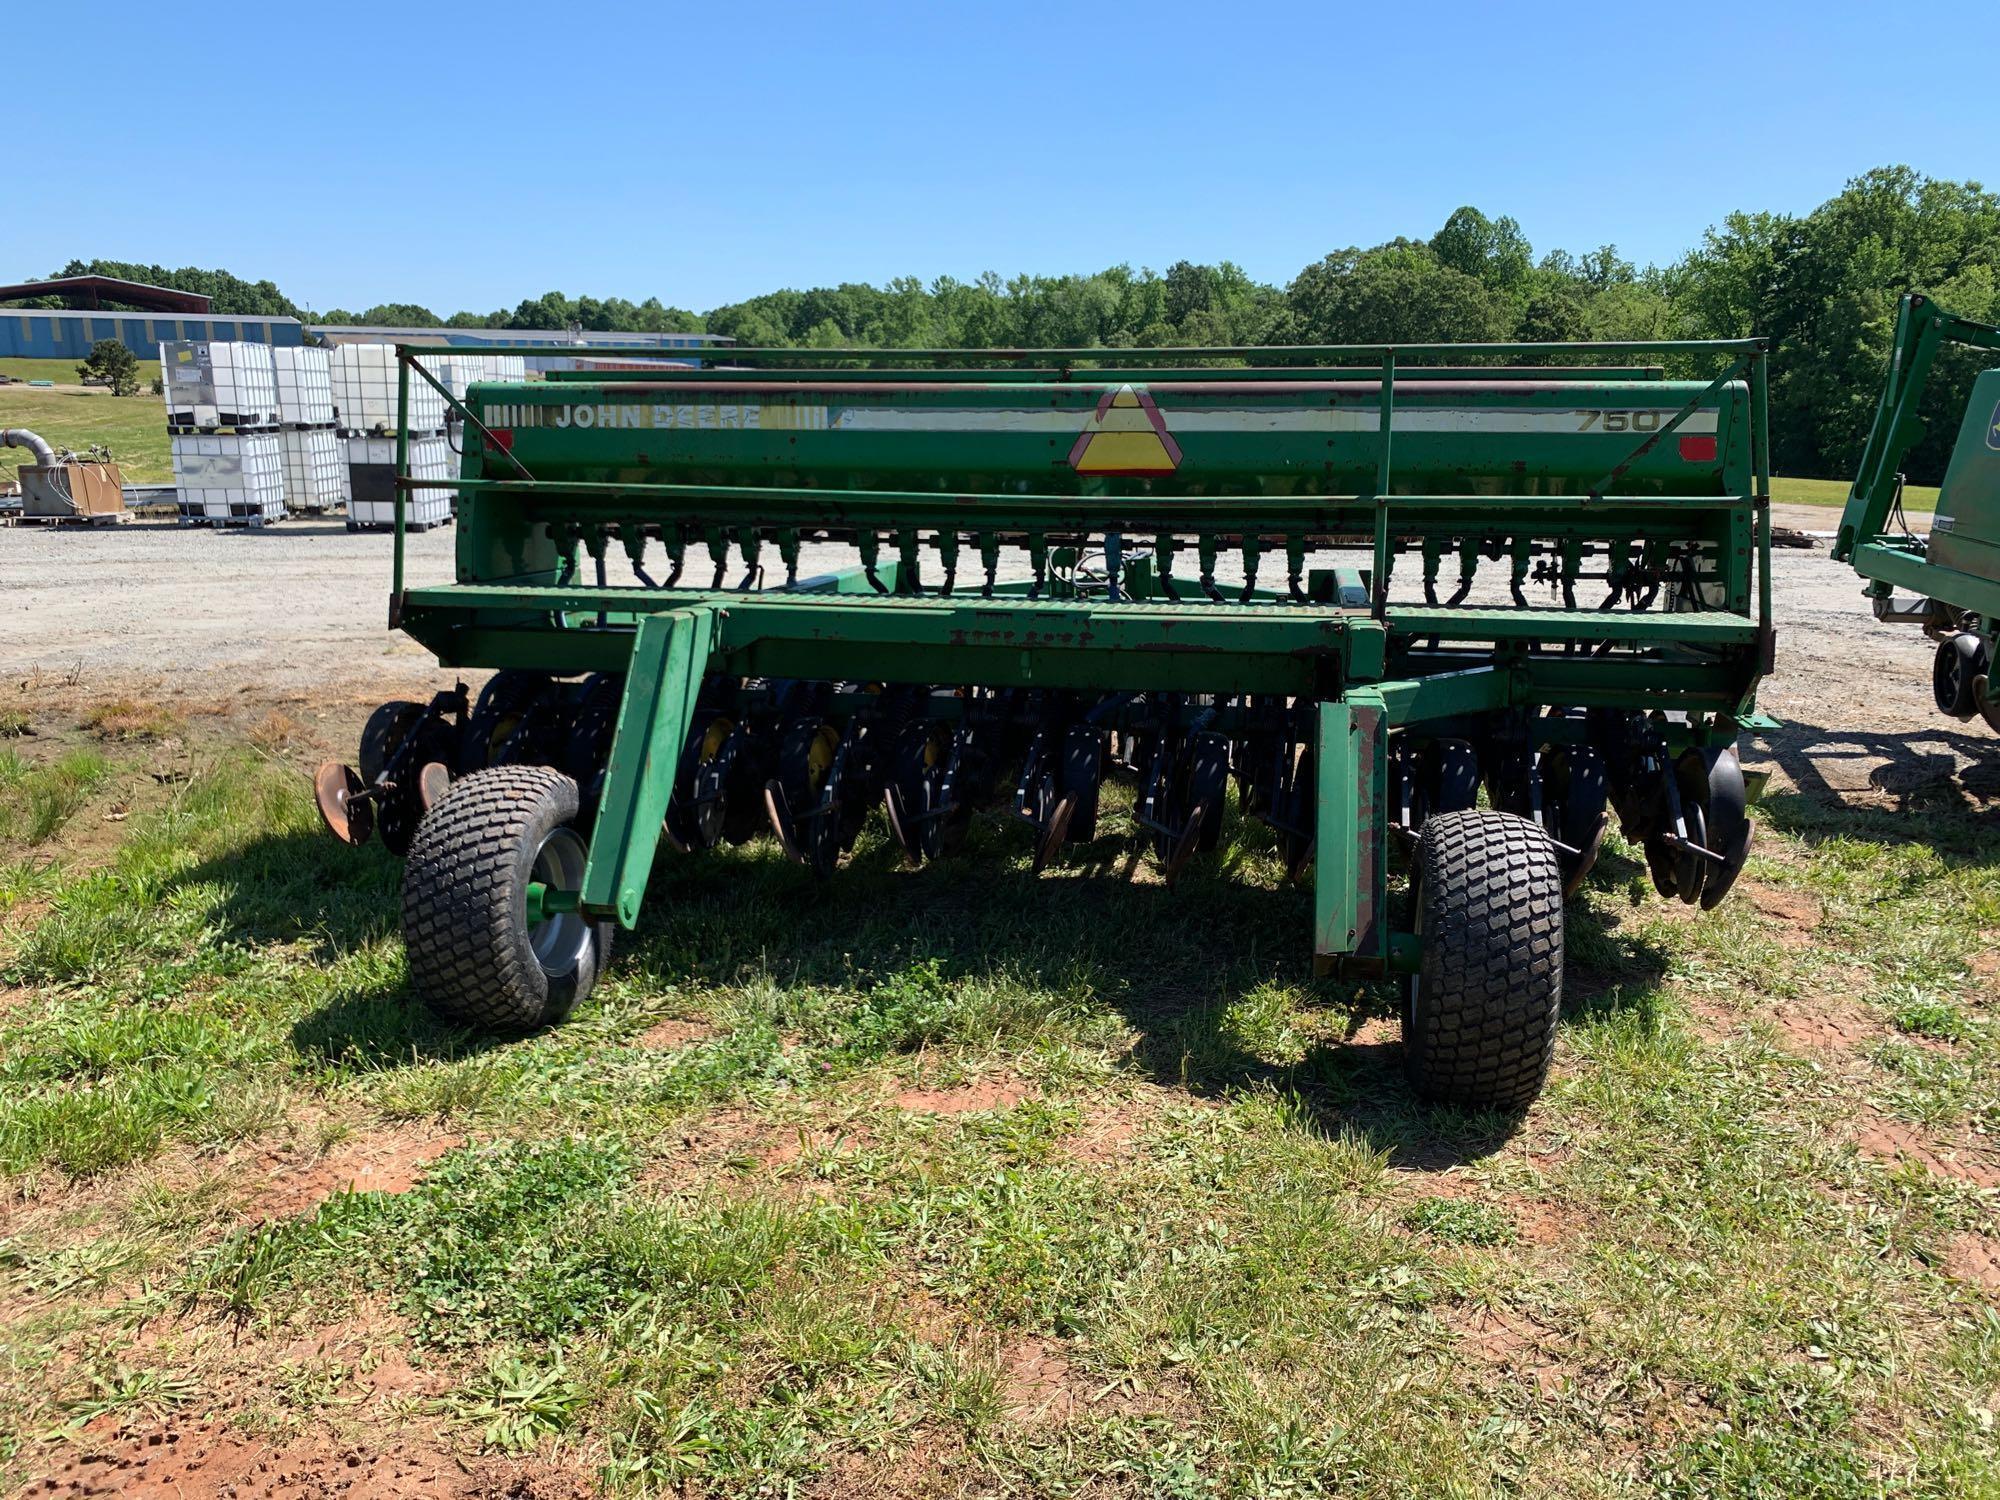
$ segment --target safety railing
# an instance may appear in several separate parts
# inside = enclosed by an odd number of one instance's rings
[[[1165,522],[1199,516],[1209,530],[1333,522],[1352,507],[1373,508],[1371,612],[1385,619],[1398,536],[1394,516],[1416,512],[1490,510],[1514,497],[1470,494],[1396,494],[1394,427],[1399,386],[1450,378],[1615,378],[1632,373],[1627,367],[1581,365],[1488,367],[1412,365],[1413,360],[1574,357],[1729,358],[1726,367],[1665,420],[1637,437],[1631,449],[1582,495],[1535,496],[1520,503],[1563,510],[1751,508],[1758,625],[1768,632],[1771,620],[1767,342],[1761,339],[1272,346],[1250,345],[1132,349],[1064,348],[992,350],[814,350],[722,347],[703,351],[765,375],[793,369],[817,378],[853,373],[839,367],[928,366],[934,374],[982,367],[1051,369],[1061,374],[1131,373],[1135,368],[1176,378],[1373,372],[1379,380],[1375,487],[1350,494],[1104,497],[1009,494],[1001,498],[1017,524],[1044,508],[1051,523],[1074,518],[1087,505],[1115,504]],[[398,422],[394,500],[393,592],[399,600],[405,591],[406,495],[422,488],[533,494],[542,489],[575,499],[652,499],[683,504],[690,524],[713,530],[755,507],[798,503],[831,508],[846,522],[887,525],[952,497],[933,491],[834,491],[774,486],[697,486],[669,483],[539,481],[465,401],[455,396],[422,362],[427,357],[463,354],[467,345],[402,344],[398,346]],[[1747,382],[1750,492],[1734,495],[1617,494],[1614,487],[1667,438],[1738,379]],[[513,478],[421,479],[410,476],[408,410],[412,370],[515,471]],[[656,346],[591,345],[553,351],[548,345],[484,344],[478,352],[547,358],[553,352],[592,358],[635,358],[660,362],[658,370],[577,372],[577,376],[693,382],[722,373],[694,367]],[[1206,532],[1199,543],[1207,583],[1213,546]],[[1216,362],[1262,360],[1266,368],[1229,370]],[[780,550],[791,563],[796,547],[780,540]]]

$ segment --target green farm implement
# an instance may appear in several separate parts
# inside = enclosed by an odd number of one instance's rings
[[[636,923],[654,861],[770,833],[793,859],[829,876],[877,808],[912,865],[950,856],[977,815],[1013,820],[1036,870],[1123,824],[1152,856],[1166,886],[1238,816],[1267,823],[1286,875],[1312,884],[1316,967],[1404,982],[1407,1072],[1427,1098],[1518,1110],[1540,1090],[1553,1047],[1562,980],[1564,899],[1591,869],[1614,809],[1662,892],[1712,907],[1735,881],[1751,836],[1734,744],[1771,658],[1765,346],[1744,342],[1020,351],[722,351],[729,365],[584,372],[469,391],[461,478],[398,480],[398,497],[441,485],[461,493],[455,583],[407,587],[399,523],[390,619],[452,668],[500,668],[475,697],[460,687],[377,710],[355,765],[322,768],[319,801],[335,833],[407,854],[402,915],[415,987],[446,1018],[511,1031],[556,1021],[593,983],[616,929]],[[404,346],[400,377],[407,392],[443,348]],[[1108,776],[1131,784],[1129,821],[1099,797]]]
[[[1958,348],[2000,356],[2000,328],[1953,317],[1919,294],[1901,301],[1887,377],[1857,477],[1845,507],[1834,553],[1836,561],[1849,561],[1864,579],[1878,620],[1917,624],[1938,643],[1933,669],[1934,697],[1939,710],[1963,722],[1979,715],[2000,732],[2000,699],[1989,690],[1989,676],[2000,632],[2000,367],[1970,372],[1970,389],[1936,503],[1929,536],[1912,535],[1902,516],[1903,462],[1929,431],[1921,411],[1927,387]],[[1897,600],[1897,588],[1910,590],[1915,598]]]

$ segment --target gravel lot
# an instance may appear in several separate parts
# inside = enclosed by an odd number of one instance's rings
[[[419,646],[384,627],[391,551],[387,535],[349,533],[342,522],[295,520],[267,530],[223,532],[144,521],[113,528],[52,531],[28,526],[0,531],[0,604],[13,627],[0,643],[0,671],[17,684],[59,683],[87,696],[131,692],[210,701],[245,689],[354,702],[435,688],[444,676]],[[1780,624],[1778,671],[1761,696],[1765,709],[1788,725],[1750,755],[1805,787],[1893,799],[1971,766],[1961,785],[1976,791],[1988,766],[1991,792],[2000,793],[2000,760],[1984,724],[1959,725],[1938,716],[1929,702],[1930,646],[1915,628],[1874,622],[1851,572],[1830,562],[1823,545],[1811,551],[1780,550],[1775,557]],[[449,582],[456,531],[445,528],[409,538],[408,569],[413,584]],[[1832,527],[1835,512],[1788,507],[1779,524]],[[848,560],[845,549],[808,550],[806,572]]]

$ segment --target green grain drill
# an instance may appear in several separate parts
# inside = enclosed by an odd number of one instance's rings
[[[2000,367],[1967,372],[1970,387],[1927,537],[1911,534],[1902,517],[1903,460],[1928,432],[1920,410],[1929,381],[1972,353],[1973,363],[2000,352],[2000,329],[1955,317],[1914,293],[1902,299],[1883,392],[1836,541],[1834,559],[1850,562],[1864,579],[1877,619],[1917,624],[1938,644],[1933,666],[1934,697],[1939,710],[1963,722],[1979,716],[2000,732],[2000,700],[1989,692],[1989,673],[2000,632]],[[1897,587],[1914,591],[1915,599],[1896,600]]]
[[[1170,885],[1236,815],[1269,824],[1290,878],[1312,883],[1316,967],[1402,982],[1408,1075],[1425,1097],[1475,1108],[1525,1108],[1546,1076],[1561,999],[1564,899],[1591,869],[1614,809],[1662,892],[1712,907],[1736,879],[1751,835],[1734,745],[1771,658],[1765,347],[1751,341],[1669,344],[1026,351],[722,351],[729,367],[586,372],[468,392],[462,478],[399,481],[399,495],[443,483],[462,495],[454,584],[407,588],[399,524],[390,619],[452,668],[500,668],[480,692],[385,704],[368,723],[357,765],[322,768],[319,801],[335,833],[407,854],[402,915],[414,985],[446,1018],[515,1032],[559,1020],[601,972],[616,928],[635,924],[654,862],[769,833],[789,856],[830,877],[876,809],[912,864],[949,857],[975,816],[1015,821],[1036,870],[1112,832],[1138,840]],[[1105,777],[1130,782],[1130,815],[1099,814]],[[445,349],[402,348],[405,392]]]

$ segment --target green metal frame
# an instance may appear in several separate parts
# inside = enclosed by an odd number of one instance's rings
[[[585,372],[455,399],[422,363],[452,345],[402,345],[391,620],[453,666],[624,672],[627,685],[579,904],[589,915],[635,922],[696,698],[706,675],[1287,696],[1318,703],[1314,950],[1319,962],[1378,972],[1414,963],[1414,943],[1390,919],[1385,777],[1391,733],[1459,716],[1551,706],[1679,710],[1679,739],[1726,744],[1754,714],[1754,689],[1772,654],[1766,356],[1764,341],[972,351],[716,350],[739,369]],[[1217,439],[1239,468],[1147,480],[1035,480],[999,443],[944,439],[893,451],[923,482],[884,485],[892,450],[858,444],[852,471],[834,472],[819,433],[713,438],[714,462],[649,457],[609,431],[592,440],[488,424],[496,403],[573,401],[581,390],[743,388],[867,387],[929,406],[977,409],[1027,392],[1052,409],[1086,412],[1110,381],[1172,382],[1190,404],[1223,390],[1246,402],[1307,389],[1301,382],[1371,382],[1375,429],[1336,437]],[[1660,382],[1658,367],[1547,364],[1441,366],[1428,361],[1602,357],[1718,358],[1725,368],[1649,431],[1590,436],[1607,461],[1597,482],[1517,481],[1475,434],[1398,438],[1398,403],[1473,382],[1566,412],[1604,382]],[[1515,586],[1529,565],[1528,536],[1577,555],[1586,542],[1632,557],[1663,534],[1711,542],[1723,607],[1693,611],[1415,606],[1391,602],[1397,560],[1421,549],[1427,580],[1457,547],[1462,577],[1476,564],[1468,537],[1510,536]],[[1086,599],[1012,583],[949,595],[907,592],[926,546],[949,567],[963,549],[988,561],[1003,543],[1041,550],[1102,533],[1155,536],[1160,565],[1191,549],[1208,569],[1221,547],[1240,547],[1251,570],[1268,548],[1286,555],[1287,589],[1249,587],[1229,602],[1170,601],[1145,569],[1133,569],[1128,597]],[[600,587],[573,581],[618,536],[648,536],[636,521],[668,521],[668,545],[704,545],[720,576],[733,546],[747,569],[771,540],[791,571],[803,537],[830,532],[854,539],[866,567],[778,589]],[[463,496],[458,583],[427,589],[405,585],[405,497],[428,486]],[[468,428],[464,474],[451,481],[415,480],[407,470],[410,372],[435,387]],[[1740,414],[1710,490],[1678,493],[1663,476],[1663,444],[1698,411]],[[1370,547],[1365,606],[1339,604],[1331,575],[1295,592],[1304,549],[1333,537]],[[1398,492],[1405,448],[1443,453],[1444,467],[1524,486],[1516,493]],[[541,479],[517,450],[562,441],[580,460]],[[659,358],[659,350],[591,348],[591,356]],[[755,482],[762,464],[789,482]]]
[[[1863,577],[1885,589],[1899,585],[1958,607],[2000,616],[2000,583],[1929,563],[1921,541],[1884,532],[1898,491],[1900,466],[1911,448],[1926,435],[1918,408],[1941,351],[1950,344],[2000,351],[2000,328],[1955,317],[1920,294],[1907,294],[1900,303],[1887,376],[1855,480],[1845,507],[1832,555],[1836,561],[1849,561]]]

